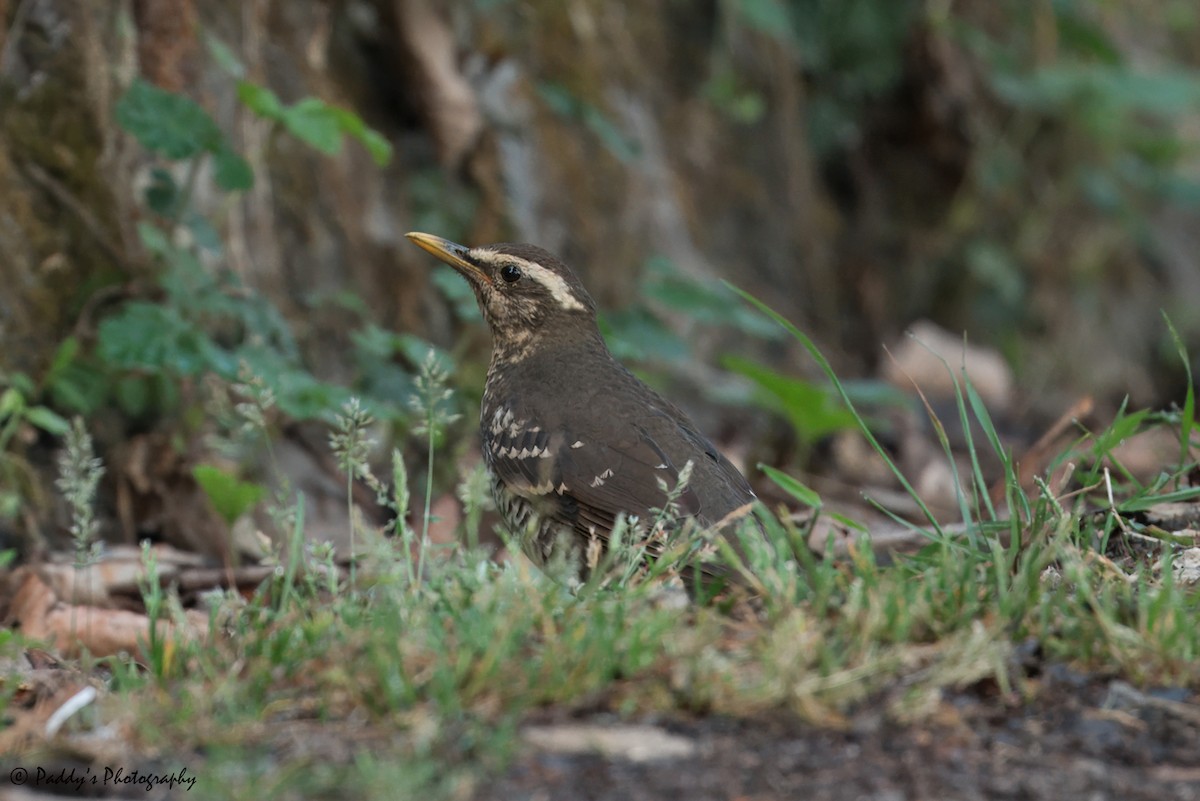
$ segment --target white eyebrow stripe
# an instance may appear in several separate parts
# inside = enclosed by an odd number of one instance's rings
[[[524,274],[544,286],[564,310],[584,310],[585,308],[561,276],[540,265],[525,259],[507,254],[503,254],[484,248],[477,248],[469,251],[468,255],[475,260],[491,264],[510,263],[519,266]]]

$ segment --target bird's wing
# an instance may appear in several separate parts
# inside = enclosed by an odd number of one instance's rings
[[[540,507],[584,535],[607,536],[621,512],[650,522],[670,501],[666,490],[676,490],[683,465],[675,464],[644,427],[633,421],[617,430],[606,431],[604,442],[557,425],[541,424],[531,415],[522,417],[520,409],[510,418],[503,413],[484,428],[485,445],[492,470],[513,490],[533,500],[541,500]],[[695,491],[686,486],[676,494],[674,518],[699,514],[700,500]]]
[[[562,425],[560,420],[539,417],[518,406],[510,416],[505,409],[483,426],[484,444],[492,470],[509,488],[527,498],[541,513],[573,528],[584,540],[596,539],[606,544],[620,514],[635,515],[648,526],[657,522],[662,508],[673,503],[664,520],[669,530],[680,518],[695,517],[701,525],[717,522],[702,513],[702,498],[690,485],[678,490],[683,465],[672,459],[648,431],[649,425],[660,426],[659,420],[629,421],[623,426],[606,430],[603,441]],[[680,575],[689,587],[696,578],[695,567],[706,586],[714,579],[721,585],[738,579],[726,565],[705,560],[683,569]],[[711,459],[728,467],[736,477],[735,487],[743,487],[747,502],[754,497],[744,479],[705,438],[689,429],[684,435],[699,440],[695,459]],[[645,544],[656,553],[664,542],[654,537]],[[673,502],[664,487],[675,495]]]

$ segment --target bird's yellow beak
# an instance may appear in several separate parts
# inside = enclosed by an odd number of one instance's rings
[[[478,266],[468,258],[469,248],[438,236],[417,232],[409,232],[405,236],[418,246],[455,269],[472,282],[491,283],[491,278]]]

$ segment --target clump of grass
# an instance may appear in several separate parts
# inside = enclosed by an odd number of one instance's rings
[[[171,653],[173,648],[169,640],[163,636],[163,625],[167,611],[167,598],[161,584],[158,567],[157,556],[148,540],[143,540],[141,548],[141,558],[142,574],[139,580],[139,586],[148,621],[146,642],[143,649],[151,674],[159,678],[166,678],[171,668]]]
[[[346,478],[348,514],[351,520],[351,548],[354,552],[355,531],[359,528],[352,499],[353,481],[360,480],[375,493],[376,502],[391,512],[392,520],[387,529],[398,533],[402,552],[400,560],[409,587],[417,587],[425,574],[432,509],[433,478],[437,448],[449,426],[461,416],[450,409],[453,392],[448,386],[448,372],[430,349],[414,381],[416,390],[408,402],[417,419],[412,431],[417,436],[425,437],[427,453],[423,521],[419,539],[409,522],[410,492],[407,468],[399,449],[392,452],[392,480],[390,485],[377,477],[370,466],[369,458],[377,443],[369,434],[373,419],[356,398],[350,399],[336,418],[336,428],[330,439],[331,447]],[[469,497],[465,504],[477,538],[478,521],[484,501]],[[481,479],[477,476],[472,485],[472,497],[479,487]],[[351,589],[355,588],[353,561],[351,571]]]

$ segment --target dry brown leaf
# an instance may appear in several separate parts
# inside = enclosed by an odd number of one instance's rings
[[[85,650],[96,657],[114,655],[122,652],[138,653],[142,643],[149,641],[150,620],[145,614],[86,605],[73,605],[61,601],[50,586],[33,569],[22,569],[9,610],[9,624],[20,628],[29,639],[47,641],[61,655],[76,655]],[[199,612],[187,610],[184,631],[168,620],[158,622],[158,634],[165,639],[202,637],[207,628],[207,618]]]

